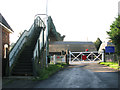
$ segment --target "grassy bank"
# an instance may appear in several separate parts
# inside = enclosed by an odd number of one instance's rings
[[[32,80],[42,80],[46,79],[52,75],[56,72],[60,70],[62,68],[64,68],[64,66],[68,65],[63,63],[64,64],[57,63],[59,64],[49,64],[49,66],[41,70],[39,76],[36,77]]]
[[[117,70],[119,70],[120,66],[118,66],[118,63],[112,62],[101,62],[100,64],[108,66]]]

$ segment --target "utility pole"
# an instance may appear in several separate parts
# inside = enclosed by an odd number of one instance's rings
[[[118,15],[120,15],[120,0],[118,3]]]
[[[87,42],[88,40],[88,35],[87,37]]]
[[[47,50],[49,46],[48,45],[48,0],[46,0],[46,13],[47,17],[46,22],[46,68],[48,65],[47,61],[48,57],[47,58],[48,55],[48,50]]]

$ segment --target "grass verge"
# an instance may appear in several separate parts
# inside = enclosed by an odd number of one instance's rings
[[[51,64],[47,67],[42,69],[40,72],[39,76],[33,78],[33,80],[42,80],[46,79],[52,75],[56,72],[60,70],[62,67],[63,69],[65,65],[68,65],[64,63],[63,64],[59,63],[56,64]]]
[[[112,62],[100,62],[100,64],[108,66],[117,70],[119,70],[120,66],[118,66],[118,63]]]

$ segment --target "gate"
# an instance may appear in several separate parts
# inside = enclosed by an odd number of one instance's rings
[[[69,51],[69,62],[70,64],[75,63],[73,64],[78,63],[95,63],[104,62],[104,52],[96,52],[98,51],[90,52],[73,52]]]

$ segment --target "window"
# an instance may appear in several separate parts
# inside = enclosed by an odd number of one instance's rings
[[[6,43],[4,46],[4,58],[7,58],[8,49],[8,45]]]

